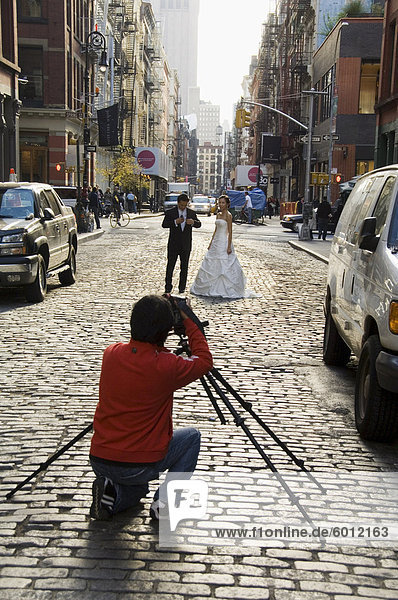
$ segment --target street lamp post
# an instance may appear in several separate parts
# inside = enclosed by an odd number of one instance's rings
[[[337,48],[343,26],[348,26],[349,22],[342,22],[339,30],[337,36],[334,50],[332,70],[330,108],[329,141],[328,164],[328,168],[329,174],[328,178],[327,201],[331,204],[331,189],[332,179],[333,157],[333,148],[334,144],[333,135],[335,133],[333,125],[335,115],[337,119],[337,108],[335,104],[335,99],[338,96],[335,94],[336,76],[336,58]]]
[[[101,71],[105,71],[107,67],[106,43],[105,36],[100,32],[96,30],[88,33],[85,43],[85,64],[84,87],[84,106],[83,137],[83,144],[84,148],[83,157],[83,184],[82,199],[84,203],[87,203],[88,197],[88,177],[89,155],[88,148],[90,144],[90,127],[89,106],[90,102],[89,85],[89,52],[92,51],[96,52],[101,51],[99,66]]]

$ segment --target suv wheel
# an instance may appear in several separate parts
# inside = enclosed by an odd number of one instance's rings
[[[66,270],[62,271],[58,274],[59,280],[62,285],[72,285],[76,280],[76,254],[75,250],[72,245],[70,249],[70,254],[68,262],[69,268]]]
[[[381,388],[378,382],[376,370],[376,359],[382,348],[377,335],[373,335],[368,338],[361,351],[356,379],[355,400],[355,417],[357,430],[364,439],[383,442],[393,441],[398,435],[398,396]]]
[[[350,349],[343,340],[338,331],[330,311],[330,306],[328,306],[325,320],[323,344],[323,360],[327,365],[342,366],[346,365],[350,357],[351,352]]]
[[[27,286],[25,290],[25,296],[28,302],[40,302],[44,300],[47,290],[47,275],[45,262],[43,256],[39,254],[38,257],[38,264],[37,275],[35,281]]]

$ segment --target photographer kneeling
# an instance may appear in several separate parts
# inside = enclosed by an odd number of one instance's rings
[[[173,479],[173,473],[184,473],[188,479],[195,469],[200,447],[200,432],[193,428],[177,429],[173,434],[172,419],[173,392],[206,374],[212,367],[212,358],[205,337],[195,323],[180,310],[192,353],[190,358],[179,357],[164,348],[165,341],[174,324],[174,319],[170,301],[161,296],[145,296],[134,305],[131,316],[131,339],[129,343],[117,343],[110,346],[104,351],[99,390],[99,399],[94,418],[94,431],[90,452],[90,461],[96,477],[93,486],[93,500],[89,515],[96,520],[108,520],[114,514],[136,505],[149,491],[148,482],[158,478],[160,473],[168,470],[166,481]],[[161,503],[157,489],[150,510],[151,517],[157,520]]]

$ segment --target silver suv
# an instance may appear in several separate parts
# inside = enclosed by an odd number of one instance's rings
[[[355,416],[357,429],[363,438],[378,441],[393,441],[398,435],[398,165],[391,165],[366,174],[359,179],[348,198],[337,225],[330,253],[325,309],[325,321],[323,355],[325,363],[331,365],[346,365],[352,352],[359,360],[356,378],[355,401]]]
[[[24,183],[6,182],[0,184],[0,287],[23,287],[27,301],[40,303],[46,295],[48,277],[57,274],[61,285],[70,285],[75,282],[76,268],[77,237],[76,222],[72,208],[65,206],[52,187],[43,183]]]

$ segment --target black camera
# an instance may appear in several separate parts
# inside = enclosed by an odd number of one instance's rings
[[[185,329],[182,317],[180,312],[180,308],[187,308],[187,298],[185,298],[169,295],[171,294],[164,294],[164,296],[169,302],[171,306],[173,315],[174,326],[174,330],[177,335],[185,335]]]

